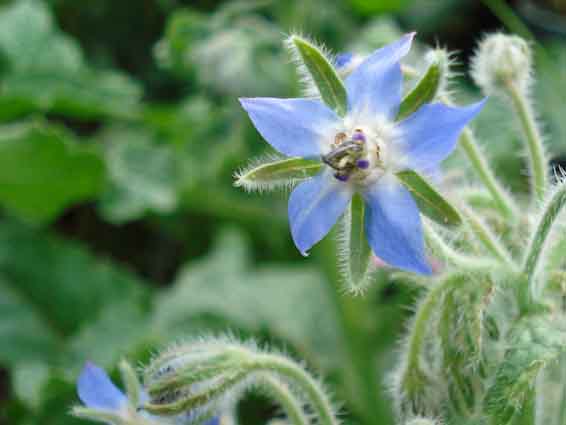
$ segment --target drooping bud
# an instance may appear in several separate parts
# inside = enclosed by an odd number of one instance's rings
[[[522,90],[526,90],[530,84],[531,76],[532,55],[528,43],[523,39],[514,35],[509,35],[497,33],[486,36],[480,43],[471,65],[472,69],[471,74],[477,85],[488,95],[501,93],[507,84],[512,83]]]
[[[142,407],[153,415],[173,415],[189,412],[196,417],[208,415],[220,405],[249,375],[254,352],[250,347],[224,339],[218,340],[207,340],[175,346],[167,350],[155,358],[144,371],[144,384],[149,396],[149,402]]]

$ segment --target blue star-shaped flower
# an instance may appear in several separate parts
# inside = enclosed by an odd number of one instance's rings
[[[143,418],[147,424],[151,423],[160,424],[166,423],[176,425],[188,424],[195,422],[195,415],[190,412],[165,419],[152,416],[143,411],[138,411],[138,406],[132,406],[130,400],[121,390],[117,388],[103,369],[88,361],[84,367],[77,381],[77,391],[80,399],[86,407],[114,414],[121,419],[120,423],[139,423],[139,419]],[[220,418],[216,416],[205,422],[204,425],[220,425]],[[148,400],[147,394],[142,391],[140,403],[142,403]]]
[[[292,236],[296,246],[303,255],[327,234],[348,206],[354,193],[361,193],[366,205],[365,232],[373,252],[388,264],[398,268],[424,274],[430,274],[430,268],[425,258],[422,226],[419,211],[410,193],[398,180],[394,173],[405,170],[413,170],[426,175],[434,174],[440,164],[454,149],[461,130],[482,109],[483,101],[466,107],[451,107],[438,103],[424,105],[409,117],[399,122],[395,122],[402,96],[402,75],[400,61],[409,51],[414,34],[407,34],[399,40],[376,51],[355,68],[345,80],[348,102],[348,113],[341,118],[318,99],[242,98],[240,102],[262,137],[277,150],[288,156],[322,160],[326,165],[321,173],[297,186],[290,196],[288,211]]]

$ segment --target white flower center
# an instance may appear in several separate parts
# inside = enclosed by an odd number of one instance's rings
[[[346,118],[344,122],[344,128],[336,132],[333,140],[330,145],[330,152],[322,156],[322,161],[332,168],[335,178],[343,182],[350,182],[360,185],[371,184],[383,176],[390,167],[393,157],[392,147],[390,142],[394,136],[393,125],[382,122],[378,122],[371,126],[364,126],[350,125],[350,119]]]

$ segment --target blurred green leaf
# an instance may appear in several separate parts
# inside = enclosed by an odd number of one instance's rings
[[[10,282],[0,276],[0,339],[6,342],[0,345],[0,365],[10,365],[20,362],[24,363],[49,361],[56,357],[57,351],[61,339],[57,331],[50,326],[34,303],[29,301],[27,296],[19,293],[19,286],[10,286]]]
[[[15,395],[29,407],[33,410],[39,409],[42,399],[42,391],[50,376],[49,368],[43,363],[28,363],[24,364],[20,364],[17,368],[14,369],[13,384]]]
[[[110,221],[118,223],[142,217],[148,210],[160,213],[168,213],[173,211],[177,205],[178,165],[173,151],[170,146],[153,144],[149,133],[139,130],[117,130],[108,132],[104,137],[107,144],[105,156],[111,187],[102,199],[100,206],[103,216]]]
[[[224,319],[241,328],[255,332],[266,329],[272,334],[291,342],[298,350],[316,360],[335,366],[339,365],[341,341],[335,308],[328,292],[330,288],[319,273],[309,268],[269,265],[254,270],[249,267],[249,251],[241,235],[232,231],[225,231],[217,242],[211,255],[197,262],[188,264],[179,273],[172,288],[161,294],[156,300],[153,326],[156,332],[181,336],[194,318],[204,315]]]
[[[63,341],[99,315],[104,307],[125,300],[138,305],[145,299],[146,293],[139,279],[130,273],[104,260],[97,259],[79,244],[63,241],[46,233],[38,232],[31,228],[4,221],[0,223],[0,277],[2,281],[2,301],[7,304],[1,311],[0,329],[10,332],[12,325],[14,330],[10,334],[19,338],[9,338],[11,344],[0,344],[0,359],[8,358],[14,361],[24,361],[26,355],[35,360],[52,358],[57,348],[61,351]],[[40,350],[29,350],[31,343],[44,347]],[[26,319],[19,322],[12,320],[19,315]],[[21,334],[14,334],[20,328]]]
[[[125,355],[135,353],[137,348],[142,348],[149,337],[147,330],[147,313],[140,304],[131,300],[125,299],[108,302],[98,315],[82,327],[78,333],[68,340],[67,355],[70,360],[66,367],[81,367],[86,360],[92,361],[103,368],[112,369]]]
[[[82,146],[68,133],[58,128],[40,123],[25,123],[0,126],[0,204],[13,213],[31,221],[44,222],[52,220],[66,208],[72,204],[95,198],[102,190],[105,180],[105,169],[100,157],[90,149]]]
[[[360,13],[367,15],[380,14],[378,13],[397,12],[402,10],[412,2],[412,0],[382,0],[378,1],[368,0],[349,0],[353,8]]]
[[[156,47],[156,58],[163,67],[171,69],[179,75],[188,79],[194,74],[201,84],[214,90],[219,93],[240,96],[276,95],[286,93],[293,86],[291,66],[284,66],[288,61],[282,48],[283,37],[280,30],[259,15],[226,12],[224,8],[220,8],[212,17],[187,9],[176,11],[169,19],[164,37]],[[225,8],[231,7],[228,2]]]
[[[29,0],[22,0],[0,9],[0,57],[3,64],[0,79],[2,86],[0,97],[0,119],[9,119],[35,110],[54,112],[77,117],[87,118],[107,115],[125,117],[130,116],[134,113],[141,95],[141,91],[137,84],[121,73],[114,71],[95,71],[87,66],[78,43],[57,29],[50,11],[41,1]]]

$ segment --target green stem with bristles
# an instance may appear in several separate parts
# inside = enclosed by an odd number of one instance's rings
[[[548,185],[548,178],[547,174],[548,168],[548,160],[547,160],[541,133],[536,121],[533,110],[526,93],[511,81],[507,81],[505,86],[517,115],[525,136],[529,153],[529,164],[531,176],[531,183],[532,195],[539,201],[543,199]]]
[[[535,232],[529,244],[523,265],[523,272],[526,277],[526,281],[530,289],[531,296],[537,296],[538,292],[536,288],[539,272],[543,269],[542,264],[544,259],[542,254],[545,252],[545,247],[548,242],[550,233],[556,221],[566,202],[566,183],[562,182],[554,191],[547,202],[541,216],[539,218]]]
[[[502,186],[497,179],[475,138],[471,129],[467,128],[462,133],[459,142],[460,147],[462,148],[473,168],[484,185],[490,193],[498,209],[505,217],[514,221],[518,216],[518,210],[512,198]]]
[[[257,370],[271,371],[282,377],[302,390],[312,403],[312,407],[317,415],[321,425],[338,425],[338,421],[334,414],[331,402],[327,395],[316,380],[302,368],[298,365],[285,357],[271,354],[259,354],[252,359],[253,368]]]
[[[310,425],[310,422],[304,411],[301,400],[289,389],[287,385],[267,374],[260,376],[260,381],[258,385],[266,391],[268,395],[269,395],[280,404],[288,418],[290,423],[294,425]]]

